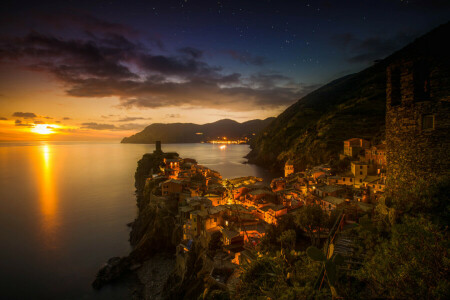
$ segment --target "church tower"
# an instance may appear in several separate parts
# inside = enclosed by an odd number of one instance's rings
[[[285,164],[284,170],[285,172],[285,177],[288,177],[289,175],[294,173],[294,165],[292,161],[292,160],[289,159]]]

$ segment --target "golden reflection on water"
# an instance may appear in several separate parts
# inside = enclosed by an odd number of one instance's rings
[[[40,210],[42,218],[42,227],[45,246],[49,248],[57,248],[57,235],[56,237],[58,223],[56,211],[58,203],[56,187],[53,176],[53,168],[54,160],[51,153],[49,145],[43,145],[40,149],[40,159],[37,161],[40,162],[40,171],[38,176],[39,186],[39,198]]]

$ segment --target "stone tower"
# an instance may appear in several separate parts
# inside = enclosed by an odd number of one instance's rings
[[[387,69],[387,85],[386,92],[387,100],[386,123],[387,173],[387,186],[392,192],[415,184],[416,179],[423,179],[430,182],[437,177],[450,174],[450,86],[449,66],[447,57],[437,57],[428,54],[434,50],[427,49],[427,55],[415,55],[410,58],[399,59],[389,65]]]
[[[288,177],[289,175],[294,173],[294,165],[292,161],[292,160],[289,159],[285,164],[284,170],[285,172],[285,177]]]
[[[157,153],[162,153],[161,145],[161,141],[156,141],[155,144],[155,148],[154,152]]]

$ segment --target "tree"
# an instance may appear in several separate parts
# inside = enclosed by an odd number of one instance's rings
[[[296,240],[296,234],[295,230],[291,230],[293,229],[285,231],[281,234],[281,236],[277,239],[279,243],[280,241],[281,247],[281,249],[285,249],[290,250],[294,249]]]
[[[321,232],[327,225],[328,218],[327,214],[323,212],[319,205],[311,205],[302,207],[296,216],[295,220],[298,226],[307,233],[311,240],[311,244],[317,246],[319,245]]]
[[[449,226],[450,214],[450,177],[442,177],[434,178],[430,176],[429,180],[419,179],[407,189],[393,190],[387,190],[386,203],[389,207],[394,208],[398,213],[402,213],[414,216],[423,216],[431,220],[444,226]]]

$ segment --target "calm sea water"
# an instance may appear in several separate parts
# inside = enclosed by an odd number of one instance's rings
[[[99,267],[110,257],[126,255],[130,249],[128,242],[129,228],[125,225],[134,219],[137,213],[134,194],[134,174],[138,161],[144,153],[153,151],[155,145],[141,145],[110,143],[79,143],[37,142],[33,143],[0,143],[0,299],[126,299],[129,294],[125,286],[108,286],[99,292],[91,289],[90,285]],[[249,149],[247,145],[231,145],[222,151],[218,145],[204,144],[173,144],[163,146],[163,151],[176,151],[183,157],[196,158],[201,164],[218,171],[226,178],[252,175],[270,179],[273,175],[254,165],[242,164]]]

